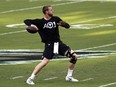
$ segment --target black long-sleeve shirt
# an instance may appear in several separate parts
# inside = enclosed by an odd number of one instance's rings
[[[59,30],[58,25],[59,27],[58,23],[61,23],[59,22],[63,20],[59,18],[60,17],[54,16],[49,20],[45,20],[44,18],[40,19],[35,19],[31,20],[33,19],[28,19],[24,20],[24,23],[28,26],[30,26],[32,24],[36,25],[38,28],[39,29],[38,32],[39,33],[42,40],[42,42],[46,43],[53,42],[62,41],[60,39]],[[67,23],[65,22],[60,26],[67,28],[68,28],[71,26]]]

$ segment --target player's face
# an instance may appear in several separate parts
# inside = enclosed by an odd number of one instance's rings
[[[51,18],[53,15],[53,8],[52,7],[48,7],[47,13]]]

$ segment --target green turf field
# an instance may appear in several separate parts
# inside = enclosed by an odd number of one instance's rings
[[[108,51],[106,50],[116,51],[116,1],[114,0],[95,0],[91,1],[77,0],[1,0],[0,3],[0,50],[5,49],[43,49],[45,45],[41,43],[40,37],[36,34],[29,34],[28,32],[24,31],[26,27],[22,24],[25,19],[29,18],[33,19],[38,18],[42,18],[43,16],[42,12],[41,11],[42,6],[48,4],[52,5],[54,9],[54,15],[56,15],[60,17],[64,20],[70,23],[71,27],[69,30],[60,27],[60,33],[62,41],[67,44],[75,50],[80,50],[84,49],[89,50],[101,50]],[[46,67],[42,71],[36,79],[36,85],[32,87],[49,87],[53,86],[58,87],[66,87],[64,86],[71,87],[116,87],[116,54],[111,54],[113,55],[106,55],[104,58],[86,59],[78,60],[77,66],[74,73],[74,76],[78,78],[79,82],[78,83],[74,83],[66,82],[64,79],[65,76],[67,71],[67,64],[68,64],[67,60],[53,61]],[[33,69],[38,63],[39,62],[35,62],[35,63],[16,65],[0,65],[0,87],[31,87],[26,84],[25,85],[25,81],[31,73]],[[50,77],[54,77],[57,79],[47,80],[43,80],[47,78],[52,78]],[[19,24],[17,25],[13,26],[15,25],[13,24]]]
[[[75,78],[78,78],[79,80],[79,82],[78,83],[66,82],[64,78],[65,78],[66,72],[67,72],[68,60],[50,61],[50,62],[39,74],[35,81],[36,85],[32,86],[33,87],[68,87],[99,87],[102,85],[110,84],[115,82],[115,84],[107,87],[116,87],[116,55],[111,55],[106,57],[95,59],[86,59],[78,60],[77,66],[76,66],[74,74]],[[38,63],[39,62],[35,62],[35,63],[28,64],[14,65],[0,65],[0,87],[31,87],[25,83],[25,81],[30,74],[32,70]],[[53,78],[55,79],[47,80],[43,80],[49,78]]]

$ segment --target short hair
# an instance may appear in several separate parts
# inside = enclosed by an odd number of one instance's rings
[[[45,15],[45,12],[49,9],[47,8],[52,6],[50,5],[45,5],[47,6],[43,6],[42,11]]]

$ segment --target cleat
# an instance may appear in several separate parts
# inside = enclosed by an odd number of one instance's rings
[[[66,76],[65,80],[68,81],[73,82],[77,82],[79,81],[71,76]]]
[[[30,85],[34,85],[35,83],[34,84],[33,79],[29,78],[28,78],[26,82],[26,83]]]

